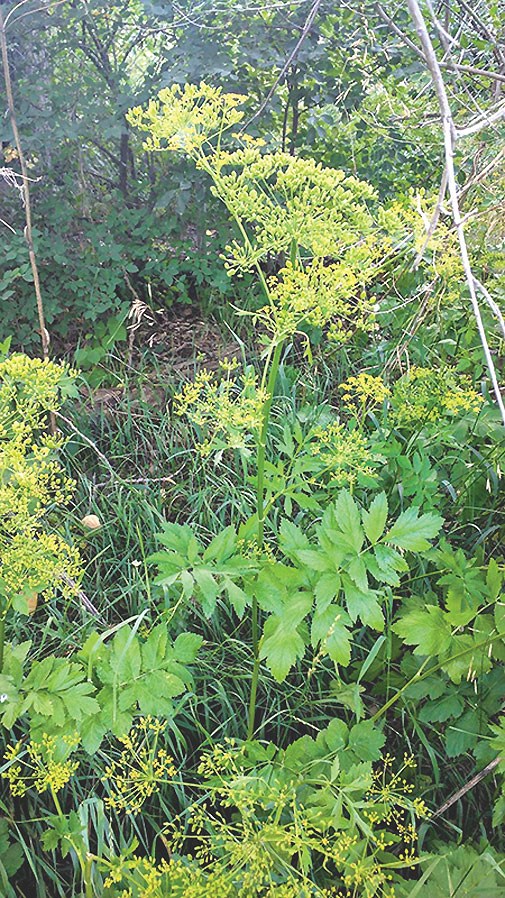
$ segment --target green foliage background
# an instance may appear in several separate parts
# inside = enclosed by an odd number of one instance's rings
[[[0,601],[4,656],[1,674],[0,896],[218,897],[309,898],[335,886],[356,898],[390,895],[382,872],[391,871],[398,898],[498,896],[504,892],[504,596],[503,429],[491,395],[449,215],[445,207],[431,244],[422,247],[443,169],[438,108],[405,6],[383,5],[403,39],[367,0],[355,9],[325,0],[297,52],[311,4],[76,0],[43,4],[28,0],[12,18],[8,34],[18,124],[31,176],[35,247],[53,353],[82,369],[76,385],[56,367],[51,396],[43,395],[44,375],[28,379],[32,405],[27,407],[22,375],[0,373]],[[290,250],[262,255],[256,270],[231,278],[221,258],[240,233],[201,169],[182,156],[149,151],[127,113],[169,86],[201,83],[245,96],[243,121],[264,154],[281,152],[343,171],[373,186],[394,248],[365,280],[362,300],[374,316],[348,343],[327,344],[327,321],[299,320],[278,352],[260,486],[268,515],[258,540],[257,432],[218,426],[241,393],[231,375],[241,366],[254,398],[269,340],[261,282],[279,285]],[[503,151],[503,125],[470,138],[455,160],[474,271],[503,309],[505,267],[502,169],[491,166]],[[39,337],[20,192],[0,178],[0,364],[38,354]],[[494,70],[504,53],[501,3],[456,3],[446,26],[457,29],[461,58],[471,69]],[[458,124],[501,99],[501,86],[461,70],[445,70]],[[49,411],[65,437],[50,446],[52,471],[75,481],[73,498],[64,502],[39,484]],[[132,745],[146,781],[133,789],[143,813],[124,813],[132,782],[121,766]],[[213,369],[208,416],[191,407],[204,362]],[[8,115],[0,120],[1,167],[18,167]],[[482,309],[494,359],[503,372],[504,346],[490,308]],[[251,682],[259,678],[254,738],[246,739]],[[176,767],[176,773],[152,779],[160,744]],[[32,588],[15,591],[6,585],[10,562]],[[417,815],[419,862],[408,832]],[[188,321],[189,338],[178,338],[180,322]],[[29,434],[18,425],[37,416]],[[309,252],[294,258],[304,271]]]

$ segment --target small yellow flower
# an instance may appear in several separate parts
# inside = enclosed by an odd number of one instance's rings
[[[159,738],[164,728],[164,724],[156,718],[149,716],[140,719],[127,735],[118,739],[123,748],[117,760],[113,760],[105,769],[101,780],[108,785],[109,793],[104,802],[110,807],[131,814],[139,813],[145,800],[157,792],[162,784],[167,782],[175,776],[177,772],[172,758],[163,747],[158,747]]]
[[[8,783],[13,795],[23,796],[32,786],[39,794],[49,790],[55,793],[59,791],[68,783],[79,767],[79,762],[70,758],[79,743],[78,735],[67,737],[55,737],[44,734],[39,742],[33,741],[26,744],[21,741],[7,747],[4,754],[4,759],[9,765],[1,775]]]

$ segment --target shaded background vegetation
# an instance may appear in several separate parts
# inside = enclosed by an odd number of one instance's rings
[[[215,367],[226,354],[257,358],[258,337],[232,315],[234,306],[253,308],[259,297],[254,279],[230,280],[219,257],[231,231],[227,215],[211,194],[205,178],[186,162],[146,152],[126,121],[126,112],[170,84],[205,81],[245,95],[249,134],[264,138],[268,149],[281,149],[351,172],[375,185],[383,202],[411,208],[412,227],[399,254],[369,288],[381,307],[376,332],[330,354],[316,343],[311,367],[296,343],[282,364],[278,389],[278,422],[302,420],[322,407],[342,411],[338,384],[362,369],[396,379],[413,364],[455,369],[490,400],[481,346],[454,251],[449,216],[443,210],[441,241],[414,267],[417,232],[436,201],[443,165],[438,107],[404,3],[286,3],[69,0],[61,3],[28,2],[10,19],[9,46],[17,121],[30,172],[35,246],[53,354],[73,360],[84,372],[80,395],[59,425],[69,437],[68,464],[78,483],[75,506],[64,527],[76,531],[87,566],[85,588],[109,626],[154,607],[166,615],[164,590],[151,584],[145,559],[156,547],[155,535],[165,519],[193,522],[204,539],[253,512],[252,483],[229,456],[196,461],[188,426],[172,414],[173,393],[204,364]],[[481,413],[392,434],[378,409],[366,419],[370,442],[379,460],[377,487],[385,489],[395,512],[411,503],[443,513],[453,554],[444,558],[449,573],[471,591],[476,572],[493,557],[503,564],[503,438],[498,413],[489,400]],[[410,745],[419,765],[418,785],[435,809],[462,787],[465,794],[423,832],[429,848],[440,838],[493,839],[497,849],[504,848],[490,820],[498,785],[491,775],[466,792],[467,782],[490,761],[488,721],[497,721],[503,702],[503,672],[497,670],[457,687],[441,674],[407,697],[388,719],[388,745]],[[373,645],[364,631],[356,660],[337,690],[331,664],[316,681],[308,678],[306,661],[282,689],[271,680],[260,698],[266,738],[278,739],[303,733],[308,710],[316,723],[334,713],[353,715],[359,700],[372,712],[388,689],[403,682],[409,666],[396,642],[382,649],[360,674]],[[195,721],[216,739],[237,734],[247,698],[247,631],[221,605],[213,622],[197,622],[207,641],[194,692],[203,699],[184,711],[172,742],[190,760],[199,746]],[[463,210],[467,215],[474,269],[501,305],[505,294],[503,167],[493,164],[503,150],[504,126],[499,124],[471,140],[456,159]],[[462,66],[446,71],[458,121],[500,102],[505,84],[504,4],[456,1],[437,10],[458,37]],[[14,347],[36,355],[40,343],[20,192],[0,179],[0,340],[12,335]],[[45,799],[38,796],[33,805],[11,808],[26,860],[19,881],[19,895],[77,895],[76,872],[37,850]],[[79,632],[84,637],[94,622],[81,608],[63,609],[52,603],[36,639],[35,658],[55,648],[71,651]],[[95,842],[106,838],[88,790],[97,777],[92,765],[69,789],[68,806],[84,798]],[[125,827],[149,852],[161,810],[155,806]],[[12,131],[7,114],[0,122],[1,166],[18,170]],[[503,346],[489,309],[483,311],[497,368],[503,372]],[[412,574],[428,597],[440,572],[419,566]],[[91,511],[104,523],[97,533],[81,533],[79,520]],[[163,798],[177,810],[184,805],[184,794]],[[17,623],[16,638],[25,638],[31,624]],[[498,81],[477,75],[470,69],[499,73]]]

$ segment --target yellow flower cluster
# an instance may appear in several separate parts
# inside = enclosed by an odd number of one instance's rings
[[[323,474],[327,474],[333,484],[340,486],[353,485],[358,477],[374,477],[374,472],[371,464],[374,459],[364,439],[358,431],[350,431],[343,425],[336,421],[325,427],[316,427],[311,430],[309,436],[308,451],[319,462],[318,469],[314,473],[319,477]]]
[[[138,106],[128,114],[129,122],[149,134],[145,146],[150,150],[169,150],[188,153],[213,179],[213,191],[225,204],[236,221],[252,226],[255,238],[230,245],[228,264],[231,272],[250,269],[267,254],[289,253],[293,241],[312,257],[334,259],[346,262],[360,278],[390,245],[390,239],[381,232],[366,204],[376,199],[375,191],[370,185],[339,170],[326,167],[311,159],[305,159],[282,152],[264,153],[261,142],[244,134],[231,136],[239,139],[243,146],[233,151],[223,150],[220,139],[216,147],[203,145],[242,119],[243,113],[236,108],[247,98],[202,84],[182,87],[178,85],[162,90],[156,100],[151,100],[145,110]]]
[[[244,113],[237,108],[244,103],[247,97],[232,93],[223,93],[222,89],[200,83],[200,85],[187,84],[182,88],[178,85],[162,89],[155,100],[150,100],[145,110],[141,107],[136,107],[130,110],[127,117],[131,125],[149,133],[144,145],[148,151],[170,150],[191,155],[199,152],[205,143],[241,121]]]
[[[14,353],[0,362],[0,439],[5,438],[5,426],[9,419],[9,414],[21,407],[26,418],[32,426],[34,416],[39,423],[41,414],[58,409],[60,392],[63,384],[68,383],[76,376],[76,372],[64,365],[54,363],[46,359],[31,358],[21,353]]]
[[[79,765],[77,761],[71,759],[72,752],[76,749],[80,741],[78,735],[72,736],[55,737],[44,734],[39,742],[31,742],[25,745],[20,740],[14,745],[8,746],[4,754],[4,760],[8,766],[6,770],[2,772],[2,778],[6,779],[13,795],[22,797],[32,786],[39,794],[49,790],[55,794],[66,785],[77,770]]]
[[[15,534],[3,550],[0,559],[0,577],[3,582],[3,587],[11,597],[28,592],[42,593],[45,598],[50,598],[56,586],[64,596],[74,595],[82,575],[82,566],[78,550],[67,543],[65,539],[58,534],[28,528],[23,531]]]
[[[39,443],[28,443],[23,440],[13,439],[0,444],[0,512],[1,530],[11,533],[22,530],[28,525],[32,527],[43,517],[49,506],[64,505],[69,501],[75,486],[74,481],[64,475],[61,467],[54,454],[64,443],[55,437],[41,437]]]
[[[483,399],[471,385],[470,378],[450,369],[436,369],[413,366],[408,373],[399,379],[394,386],[391,402],[393,410],[393,420],[397,427],[414,427],[439,422],[441,418],[466,413],[478,414],[483,404]]]
[[[155,718],[148,716],[139,720],[126,736],[117,738],[123,747],[118,760],[114,760],[105,768],[102,781],[108,785],[109,795],[104,799],[107,805],[116,810],[121,810],[128,814],[135,814],[139,813],[145,800],[158,792],[161,785],[176,775],[176,769],[173,761],[164,748],[158,748],[159,738],[165,726],[162,722]]]
[[[228,246],[226,264],[230,274],[252,269],[266,255],[289,254],[293,242],[307,254],[316,258],[338,260],[354,270],[357,276],[366,278],[367,270],[380,256],[383,249],[377,226],[366,202],[376,199],[373,187],[337,169],[326,168],[313,160],[292,156],[286,153],[263,153],[259,147],[250,147],[230,153],[221,151],[199,166],[208,169],[214,177],[213,193],[223,201],[235,219],[251,227],[254,235],[245,242],[234,242]]]
[[[384,383],[380,377],[373,376],[365,372],[361,372],[359,375],[349,377],[344,383],[340,384],[340,389],[343,394],[344,403],[353,414],[363,413],[368,408],[382,405],[385,400],[391,395],[391,391]]]
[[[75,373],[63,365],[58,365],[47,360],[33,359],[18,353],[0,362],[0,576],[1,588],[9,605],[17,596],[45,591],[48,596],[56,585],[65,595],[75,589],[82,573],[78,551],[67,543],[59,534],[45,532],[44,521],[50,511],[67,504],[73,492],[75,483],[65,475],[56,455],[65,443],[62,438],[44,433],[48,411],[56,411],[61,401],[61,392],[69,390]]]
[[[342,342],[358,329],[367,330],[373,323],[373,313],[366,301],[366,294],[358,288],[357,278],[350,267],[343,263],[326,264],[320,259],[315,259],[303,269],[295,268],[289,263],[276,276],[269,279],[268,283],[271,302],[255,313],[254,317],[278,340],[291,336],[304,324],[322,328],[331,322],[338,326]]]
[[[203,441],[198,444],[198,449],[204,457],[214,449],[230,448],[235,449],[246,449],[252,439],[257,440],[262,426],[264,407],[268,397],[267,393],[258,383],[258,379],[254,372],[247,370],[237,382],[227,378],[216,382],[213,373],[203,369],[196,377],[194,381],[185,385],[180,393],[175,396],[175,410],[178,415],[186,415],[193,424],[202,429],[205,435]]]

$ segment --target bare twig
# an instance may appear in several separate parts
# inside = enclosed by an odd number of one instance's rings
[[[4,19],[2,9],[0,5],[0,46],[8,109],[22,176],[25,219],[26,223],[24,234],[28,249],[34,285],[41,338],[43,357],[48,359],[50,338],[45,323],[44,309],[37,262],[33,244],[31,207],[28,171],[17,125],[12,86]]]
[[[471,74],[501,83],[505,83],[505,75],[499,72],[495,72],[475,66],[459,63],[452,61],[439,61],[440,68],[451,69],[464,73]],[[387,13],[380,4],[376,4],[376,10],[380,18],[387,24],[391,31],[397,35],[419,58],[426,62],[424,54],[416,44],[412,41],[408,35],[404,33]]]
[[[417,32],[438,99],[442,121],[443,130],[447,183],[454,223],[458,236],[461,257],[476,322],[496,400],[501,414],[502,420],[505,426],[505,405],[503,400],[478,301],[475,281],[471,266],[460,210],[454,160],[454,155],[456,140],[470,133],[476,133],[475,125],[465,129],[456,129],[443,78],[436,54],[422,13],[417,0],[407,0],[409,10]],[[486,121],[496,120],[497,111],[486,117]],[[505,113],[505,103],[502,109]]]
[[[499,323],[502,333],[504,341],[505,339],[505,319],[497,303],[493,299],[484,284],[482,284],[474,275],[473,279],[475,286],[482,295],[484,299],[497,319]]]
[[[120,479],[109,461],[94,442],[77,428],[73,421],[59,412],[55,412],[56,417],[65,422],[73,432],[77,434],[85,443],[91,447],[112,476],[110,477]]]
[[[447,189],[447,168],[445,168],[442,177],[437,202],[430,222],[426,230],[426,234],[425,239],[421,248],[417,254],[413,264],[413,268],[416,269],[419,265],[424,255],[424,253],[436,229],[443,206],[443,203]]]
[[[485,178],[495,169],[502,159],[505,154],[505,147],[503,147],[497,154],[494,159],[489,162],[481,171],[473,174],[460,190],[458,196],[459,194],[460,201],[472,187],[483,180]]]
[[[484,769],[480,771],[462,787],[455,792],[443,805],[430,815],[430,820],[440,816],[444,813],[454,804],[480,782],[498,766],[500,762],[501,758],[496,758],[487,765]]]
[[[505,102],[503,102],[492,112],[486,112],[480,117],[472,122],[464,128],[458,128],[456,134],[457,138],[463,138],[478,133],[501,119],[505,117]]]
[[[258,109],[243,127],[242,131],[251,124],[255,119],[259,117],[266,107],[273,96],[278,86],[288,71],[290,66],[296,58],[301,47],[310,31],[319,10],[322,0],[315,0],[310,10],[302,30],[301,35],[283,66],[273,85]]]

